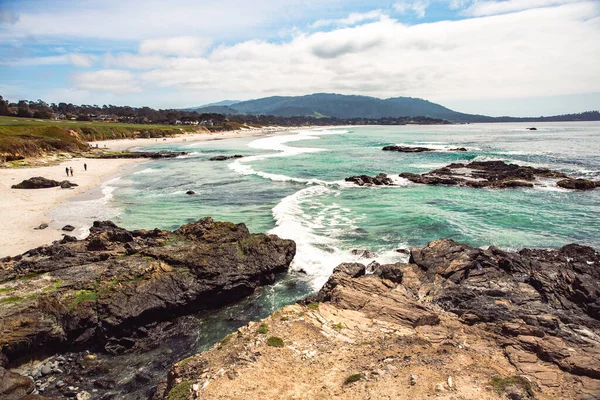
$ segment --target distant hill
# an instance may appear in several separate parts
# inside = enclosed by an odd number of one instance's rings
[[[213,107],[225,107],[233,105],[238,103],[241,101],[233,100],[224,100],[222,101],[213,103],[205,104],[200,106],[192,107],[184,109],[186,111],[196,111],[200,109],[209,109]],[[206,113],[210,112],[214,112],[212,111],[209,111]]]
[[[494,120],[490,117],[473,115],[456,112],[440,105],[419,98],[401,97],[386,99],[364,96],[320,93],[302,96],[276,96],[240,102],[230,105],[226,108],[202,107],[191,109],[200,113],[215,112],[229,114],[271,115],[285,117],[299,116],[330,117],[343,119],[354,118],[365,118],[372,119],[422,116],[432,118],[444,119],[454,122],[480,122]]]
[[[460,113],[435,103],[420,98],[404,97],[399,97],[384,99],[366,96],[319,93],[302,96],[276,96],[233,103],[227,101],[188,110],[203,113],[215,113],[233,115],[270,115],[280,117],[303,117],[349,119],[361,118],[368,120],[375,120],[384,118],[421,117],[436,119],[441,119],[456,123],[493,122],[533,122],[556,121],[600,121],[600,114],[596,111],[556,116],[519,118],[515,117],[493,117],[482,115]]]

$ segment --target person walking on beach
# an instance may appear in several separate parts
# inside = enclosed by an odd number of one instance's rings
[[[72,178],[73,175],[73,168],[71,167],[69,168],[71,176]]]
[[[65,168],[67,177],[69,176],[69,167],[67,167]]]
[[[84,163],[84,170],[87,171],[87,165],[88,164]]]

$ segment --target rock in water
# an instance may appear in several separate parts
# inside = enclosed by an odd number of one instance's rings
[[[66,231],[71,232],[75,230],[75,229],[76,228],[71,225],[66,225],[61,229],[64,231]]]
[[[378,185],[376,186],[385,185],[389,185],[393,184],[392,179],[385,174],[381,173],[374,177],[366,176],[368,175],[353,176],[345,179],[345,181],[355,183],[360,186],[371,185]]]
[[[190,190],[185,193],[188,195],[195,195],[195,192],[191,190]]]
[[[243,155],[236,154],[236,155],[231,156],[227,156],[219,155],[221,156],[216,156],[209,158],[209,161],[223,161],[231,159],[240,158],[244,157],[243,156]]]
[[[157,322],[169,320],[177,316],[218,307],[249,295],[259,286],[274,283],[275,274],[287,270],[295,254],[295,242],[272,235],[251,234],[243,223],[216,222],[208,217],[183,226],[176,231],[150,230],[127,231],[110,222],[94,222],[88,238],[83,240],[67,237],[51,245],[33,249],[22,255],[0,260],[0,290],[0,305],[0,349],[10,360],[25,354],[87,344],[98,346],[106,345],[106,351],[117,353],[136,349],[138,338],[151,336],[152,329],[163,329]],[[149,328],[137,329],[150,324]]]
[[[399,176],[416,183],[434,185],[453,185],[466,186],[474,188],[500,188],[533,187],[537,179],[562,179],[557,182],[558,186],[570,188],[585,189],[592,189],[598,186],[598,182],[573,179],[563,173],[554,171],[544,168],[537,168],[508,164],[503,161],[482,161],[465,164],[461,163],[454,163],[424,174],[403,173]]]
[[[568,189],[583,190],[589,190],[597,188],[595,187],[600,187],[600,181],[595,182],[590,180],[567,178],[569,179],[564,179],[557,182],[557,186]]]

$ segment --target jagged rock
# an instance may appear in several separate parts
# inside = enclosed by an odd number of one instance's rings
[[[376,186],[385,185],[389,185],[393,184],[393,180],[385,174],[381,173],[374,177],[371,177],[366,175],[354,176],[346,178],[345,177],[345,181],[355,183],[360,186],[369,185],[378,185]]]
[[[557,172],[544,168],[537,168],[508,164],[502,161],[483,161],[479,162],[472,162],[468,164],[458,163],[454,163],[442,168],[423,174],[405,173],[401,173],[400,176],[415,183],[434,185],[453,185],[466,186],[474,188],[504,188],[527,187],[534,187],[534,182],[539,178],[547,178],[573,180],[563,173]]]
[[[600,181],[595,182],[590,180],[582,179],[577,179],[569,178],[567,179],[560,180],[557,182],[557,186],[568,189],[585,190],[589,190],[597,188],[595,187],[600,187]]]
[[[65,225],[62,229],[63,231],[67,231],[70,232],[76,230],[74,229],[76,228],[71,225]]]
[[[12,189],[35,189],[50,188],[60,186],[61,182],[56,181],[52,180],[42,177],[32,177],[32,178],[25,180],[18,184],[11,186]],[[68,182],[67,180],[62,182]]]
[[[62,240],[51,245],[33,249],[22,255],[0,261],[0,288],[10,287],[9,291],[0,291],[0,301],[11,296],[11,301],[0,308],[0,350],[11,359],[27,354],[71,346],[75,348],[90,344],[101,346],[106,343],[111,352],[135,351],[139,346],[153,346],[152,340],[160,341],[160,330],[168,328],[160,323],[181,315],[221,306],[249,295],[259,286],[274,283],[274,273],[286,271],[295,253],[294,241],[280,239],[276,235],[250,234],[245,225],[214,221],[208,217],[183,226],[175,232],[156,230],[127,231],[110,222],[95,222],[86,240]]]
[[[227,156],[219,155],[221,156],[216,156],[209,158],[209,161],[223,161],[236,158],[241,158],[244,156],[242,155],[237,154],[232,156]]]

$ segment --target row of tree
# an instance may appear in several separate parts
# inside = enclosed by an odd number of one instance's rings
[[[10,103],[0,95],[0,115],[5,116],[45,119],[73,119],[83,121],[91,120],[112,121],[143,124],[199,124],[222,125],[227,122],[232,122],[243,124],[290,126],[315,125],[376,125],[394,125],[410,123],[427,124],[440,124],[449,122],[442,120],[423,117],[408,117],[375,119],[353,118],[349,119],[329,118],[318,118],[307,116],[284,117],[265,115],[229,115],[210,113],[199,113],[195,111],[188,111],[172,109],[154,109],[147,107],[134,108],[129,106],[99,105],[76,105],[69,103],[48,104],[42,100],[32,101],[22,100],[16,103]]]

